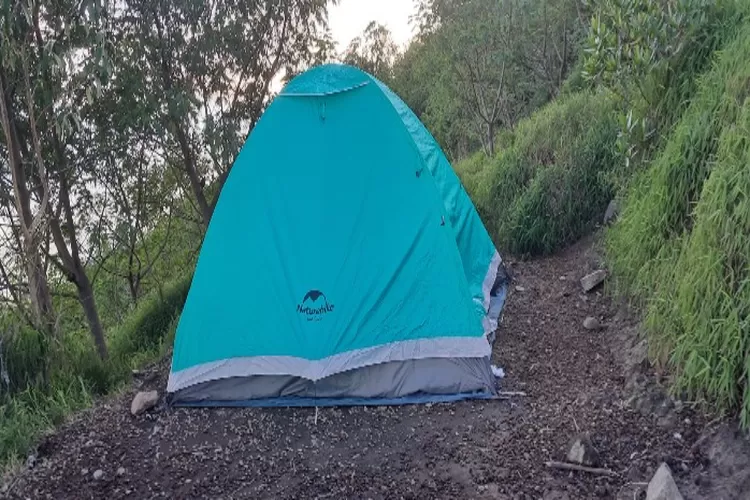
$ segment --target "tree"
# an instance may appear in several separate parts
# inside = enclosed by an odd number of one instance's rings
[[[416,97],[415,106],[421,110],[421,117],[453,158],[459,157],[481,146],[487,154],[494,154],[496,133],[501,128],[511,128],[522,117],[556,95],[573,62],[581,26],[577,0],[510,0],[489,2],[481,0],[420,0],[414,21],[418,29],[417,38],[395,65],[395,86],[409,100]]]
[[[348,64],[356,66],[383,81],[391,82],[393,74],[393,65],[399,54],[398,47],[392,38],[392,34],[388,28],[372,20],[360,36],[354,38],[350,43],[343,56],[343,61]]]
[[[253,2],[183,0],[176,2],[165,0],[126,0],[117,21],[120,64],[118,72],[139,75],[139,105],[143,115],[153,117],[155,136],[169,164],[184,175],[203,225],[209,221],[222,186],[229,173],[233,159],[268,102],[272,81],[284,72],[291,74],[320,55],[321,45],[318,41],[325,37],[327,0],[269,0]]]
[[[50,5],[32,0],[28,2],[5,2],[2,12],[0,83],[3,97],[0,101],[0,111],[14,189],[15,218],[21,231],[22,252],[29,280],[29,291],[39,329],[49,335],[53,329],[52,301],[42,257],[43,251],[59,271],[75,286],[99,355],[106,359],[107,349],[91,283],[86,273],[76,218],[86,212],[90,198],[86,182],[86,165],[79,162],[79,151],[87,145],[76,142],[76,132],[80,125],[78,110],[87,96],[92,99],[109,69],[107,41],[103,31],[106,12],[97,3],[60,1]],[[44,235],[51,235],[52,242],[45,240]]]
[[[19,16],[18,12],[11,11],[9,6],[3,10],[3,28],[0,32],[1,57],[0,64],[0,120],[7,157],[7,163],[13,192],[3,189],[3,200],[10,222],[12,233],[22,265],[25,269],[28,281],[28,296],[32,305],[34,326],[47,336],[52,336],[54,327],[54,312],[49,288],[40,250],[44,229],[43,224],[45,207],[43,203],[35,213],[32,203],[32,194],[29,188],[29,165],[24,162],[23,151],[28,156],[28,145],[22,142],[20,126],[23,119],[16,94],[19,90],[20,63],[21,59],[13,52],[19,48],[14,42],[17,35],[14,31],[15,18]],[[9,271],[3,268],[3,274],[9,287],[14,286],[9,281]],[[17,302],[20,304],[19,290],[14,290]],[[17,226],[12,223],[13,219],[17,220]]]
[[[173,206],[183,191],[174,189],[174,184],[170,179],[168,162],[157,138],[160,129],[145,111],[156,112],[142,107],[140,87],[143,83],[138,73],[119,73],[99,99],[84,107],[82,114],[87,125],[85,141],[95,146],[85,151],[86,163],[97,166],[93,179],[99,189],[94,196],[98,215],[85,230],[89,235],[92,257],[96,264],[96,277],[102,271],[126,282],[131,303],[136,305],[141,295],[143,280],[149,275],[167,247],[172,226]],[[167,226],[167,236],[156,244],[152,244],[152,232],[161,222]]]
[[[635,164],[640,164],[655,151],[663,131],[671,127],[684,108],[684,104],[695,88],[697,76],[705,70],[715,51],[720,48],[729,29],[737,20],[737,11],[721,2],[670,0],[599,0],[592,2],[593,12],[588,35],[584,43],[583,76],[592,83],[605,85],[620,98],[623,110],[619,117],[621,130],[617,145],[626,169]]]
[[[512,126],[519,116],[525,100],[518,67],[514,60],[519,32],[515,15],[516,0],[504,2],[487,2],[479,0],[424,0],[420,5],[418,13],[422,33],[435,44],[445,63],[445,67],[451,72],[451,89],[468,112],[485,152],[490,155],[494,154],[494,140],[497,127]]]

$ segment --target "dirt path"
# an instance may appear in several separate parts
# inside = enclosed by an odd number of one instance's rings
[[[643,484],[663,460],[671,466],[686,498],[750,499],[750,472],[750,459],[743,464],[744,443],[727,462],[736,469],[722,471],[710,463],[711,441],[701,436],[706,421],[687,407],[673,407],[639,366],[638,349],[632,349],[634,322],[623,315],[600,293],[581,294],[578,279],[597,265],[588,240],[557,257],[514,265],[516,280],[498,337],[494,360],[508,372],[501,382],[504,391],[525,391],[529,396],[500,401],[383,408],[319,409],[251,409],[168,409],[134,419],[128,411],[132,391],[83,414],[40,445],[36,466],[20,474],[6,494],[12,498],[53,499],[122,498],[374,498],[472,498],[570,500],[596,498],[642,498]],[[617,472],[616,478],[551,470],[543,464],[549,460],[564,460],[571,439],[579,430],[590,434],[605,467]],[[584,329],[583,322],[587,316],[598,317],[605,328],[596,332]],[[166,362],[155,380],[144,385],[162,390],[166,384]],[[631,397],[637,387],[644,396]]]

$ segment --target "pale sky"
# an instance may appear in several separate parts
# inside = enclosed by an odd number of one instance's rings
[[[409,41],[413,34],[408,18],[416,11],[416,0],[340,0],[339,5],[329,8],[329,24],[334,38],[338,44],[337,50],[343,51],[352,39],[362,33],[370,21],[374,20],[384,25],[392,32],[394,40],[401,48]]]
[[[416,12],[416,0],[339,0],[339,4],[329,8],[329,25],[334,40],[337,44],[336,50],[339,54],[345,50],[352,39],[360,35],[371,21],[376,21],[389,29],[395,42],[403,50],[414,35],[409,20],[410,16]],[[282,76],[280,73],[271,84],[271,90],[278,93],[282,88]]]

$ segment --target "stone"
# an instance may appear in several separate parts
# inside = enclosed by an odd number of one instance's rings
[[[543,500],[569,500],[570,498],[567,492],[559,490],[546,490],[543,495]]]
[[[525,292],[525,287],[520,286],[516,286],[515,289],[518,292]]]
[[[131,403],[131,414],[135,416],[139,415],[152,408],[158,403],[159,396],[157,391],[150,391],[146,392],[138,392]]]
[[[100,468],[93,473],[93,477],[95,480],[99,480],[103,478],[104,477],[104,473]]]
[[[666,463],[662,463],[649,483],[647,489],[646,500],[684,500],[672,476],[671,470]]]
[[[567,457],[567,461],[571,463],[592,467],[598,467],[600,464],[600,458],[598,452],[594,447],[588,435],[582,434],[577,436],[572,440]]]
[[[607,274],[605,270],[598,270],[585,276],[580,280],[581,285],[584,291],[585,292],[589,292],[601,284],[605,279]]]
[[[117,471],[117,475],[120,476],[124,475],[126,471],[124,467],[119,467]]]
[[[601,328],[601,324],[598,319],[597,319],[593,317],[588,317],[584,320],[583,324],[584,328],[588,330],[598,330]]]
[[[619,207],[617,201],[613,199],[610,202],[607,207],[603,220],[604,225],[608,225],[616,220],[616,219],[619,214]]]

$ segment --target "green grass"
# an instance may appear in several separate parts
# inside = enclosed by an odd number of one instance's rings
[[[621,221],[608,236],[610,261],[622,287],[628,292],[640,297],[649,297],[662,280],[661,271],[670,268],[679,252],[682,237],[693,225],[693,209],[713,165],[721,132],[726,125],[734,123],[739,112],[739,105],[750,91],[747,80],[750,76],[750,65],[745,58],[750,52],[750,40],[745,31],[723,51],[711,71],[700,78],[699,90],[662,151],[647,170],[639,174],[633,183],[625,204]]]
[[[614,150],[617,132],[613,103],[608,93],[584,91],[567,95],[544,107],[522,122],[511,132],[506,132],[498,137],[499,151],[493,159],[479,154],[457,165],[456,169],[486,225],[503,251],[521,255],[535,255],[551,253],[580,238],[598,222],[614,193],[606,174],[615,167],[616,157]]]
[[[172,344],[178,317],[183,307],[192,278],[191,272],[167,284],[142,299],[137,307],[120,326],[108,331],[109,359],[103,362],[97,357],[87,331],[73,331],[52,342],[50,349],[49,383],[45,387],[39,377],[41,358],[37,332],[17,326],[11,335],[4,336],[4,358],[7,363],[11,385],[0,392],[0,469],[24,457],[42,434],[63,422],[71,413],[90,406],[94,398],[117,390],[130,380],[131,370],[161,359]]]
[[[696,396],[704,396],[723,409],[741,409],[741,420],[744,427],[750,426],[750,308],[750,99],[746,98],[738,121],[724,128],[719,140],[718,153],[709,178],[704,184],[694,215],[695,224],[681,251],[669,288],[661,290],[649,312],[648,324],[653,332],[661,331],[674,346],[670,361],[677,370],[677,388]]]
[[[672,368],[675,375],[675,388],[692,396],[705,398],[719,410],[741,410],[743,427],[750,425],[750,392],[747,385],[750,372],[750,263],[750,204],[749,159],[750,129],[748,100],[750,96],[750,23],[717,55],[713,68],[699,79],[697,92],[662,150],[649,167],[637,176],[626,199],[621,221],[607,234],[607,254],[621,291],[633,297],[645,310],[645,323],[654,357]]]

